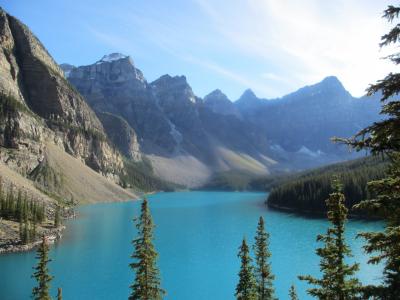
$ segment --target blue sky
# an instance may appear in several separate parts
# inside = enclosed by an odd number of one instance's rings
[[[138,68],[142,70],[148,81],[152,81],[164,74],[185,75],[196,94],[202,97],[218,87],[235,101],[245,89],[251,88],[258,96],[268,98],[279,97],[305,85],[317,82],[329,75],[336,75],[353,95],[361,96],[369,84],[382,77],[392,69],[391,65],[379,59],[387,54],[378,48],[380,37],[389,27],[381,17],[383,9],[395,1],[375,0],[221,0],[84,0],[0,0],[0,6],[29,26],[59,63],[67,62],[76,65],[90,64],[100,59],[105,53],[118,52],[130,55]]]

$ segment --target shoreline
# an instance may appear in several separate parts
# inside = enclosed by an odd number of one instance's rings
[[[62,237],[62,232],[66,229],[66,225],[62,224],[56,228],[43,228],[43,231],[37,235],[36,240],[26,244],[22,244],[20,238],[10,239],[4,243],[0,244],[0,255],[5,254],[31,251],[41,243],[41,238],[43,234],[52,245],[56,240],[60,240]],[[77,216],[73,207],[68,209],[64,210],[64,216],[62,220],[74,219]]]
[[[31,250],[40,245],[41,241],[40,237],[39,239],[36,240],[32,242],[25,244],[21,244],[20,239],[16,240],[12,241],[12,240],[8,243],[4,244],[0,246],[0,255],[3,254],[13,253],[26,252]],[[57,228],[54,228],[46,230],[44,234],[49,243],[52,244],[57,240],[61,239],[62,237],[62,232],[66,229],[66,225],[62,225]]]
[[[35,241],[25,244],[21,244],[20,238],[11,239],[4,243],[0,245],[0,255],[5,254],[25,252],[30,251],[40,245],[41,241],[42,233]],[[48,240],[50,244],[52,244],[62,238],[62,232],[66,229],[66,225],[61,225],[57,228],[53,228],[45,229],[43,233]],[[150,194],[158,193],[163,191],[154,191],[145,193],[143,192],[139,194],[134,198],[128,198],[121,201],[123,202],[134,201],[138,201]],[[74,219],[78,216],[77,215],[73,207],[72,210],[68,209],[67,212],[67,216],[64,216],[63,220]],[[90,205],[98,203],[121,202],[116,200],[108,201],[107,200],[94,203],[86,203],[80,205]]]
[[[295,214],[299,216],[312,218],[327,219],[327,213],[325,212],[319,211],[303,210],[299,210],[295,208],[283,206],[276,205],[268,203],[268,201],[265,201],[265,205],[270,209],[283,212]],[[368,222],[381,221],[382,219],[376,216],[371,216],[348,213],[348,219],[351,220],[360,220]]]

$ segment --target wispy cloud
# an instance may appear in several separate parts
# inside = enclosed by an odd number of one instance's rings
[[[245,56],[258,56],[264,63],[282,71],[291,82],[300,85],[316,81],[327,75],[337,75],[351,91],[357,95],[362,94],[367,85],[389,71],[389,66],[380,59],[383,55],[378,46],[379,38],[389,27],[378,16],[390,1],[373,1],[369,2],[358,0],[339,0],[334,2],[317,0],[306,0],[302,1],[290,0],[255,0],[241,1],[240,18],[233,18],[237,2],[233,1],[225,10],[222,1],[195,0],[199,7],[215,25],[223,36],[241,50]]]
[[[170,58],[192,66],[184,69],[195,72],[197,67],[208,71],[211,77],[224,78],[224,82],[231,82],[236,94],[238,89],[251,88],[260,96],[269,98],[280,96],[304,85],[314,83],[329,75],[336,75],[355,96],[361,96],[368,84],[383,76],[389,71],[390,66],[379,58],[386,54],[378,48],[379,38],[388,28],[387,24],[378,16],[390,1],[338,0],[334,1],[314,0],[233,0],[228,3],[222,0],[194,0],[190,1],[178,1],[180,10],[170,9],[164,1],[139,6],[131,2],[122,8],[111,8],[116,10],[107,15],[107,22],[114,26],[106,29],[89,26],[91,34],[99,41],[122,52],[150,59],[154,48],[164,53],[163,58],[158,57],[153,60]],[[207,82],[189,82],[201,91],[207,88]],[[232,86],[223,86],[229,93]]]

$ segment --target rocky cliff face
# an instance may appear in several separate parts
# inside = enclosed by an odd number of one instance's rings
[[[221,90],[217,89],[212,92],[206,96],[205,95],[204,102],[205,106],[209,108],[212,112],[219,114],[226,115],[231,115],[241,119],[241,115],[239,111],[235,106]]]
[[[142,150],[151,153],[169,153],[174,151],[176,143],[171,133],[171,127],[168,120],[159,107],[151,89],[140,70],[135,67],[131,58],[120,54],[112,54],[105,56],[93,65],[77,67],[70,70],[68,78],[71,83],[84,95],[91,107],[97,112],[108,112],[123,117],[134,130],[137,134]]]
[[[317,84],[305,87],[280,99],[268,100],[258,98],[251,90],[246,90],[240,99],[233,103],[219,89],[206,96],[204,100],[196,96],[184,76],[174,76],[165,75],[151,83],[147,82],[141,71],[136,68],[131,58],[121,54],[114,53],[105,56],[97,62],[91,65],[72,68],[66,65],[65,70],[71,83],[81,92],[99,115],[106,112],[124,119],[134,131],[127,131],[123,139],[114,136],[116,131],[108,132],[109,138],[116,143],[121,151],[127,155],[135,139],[128,136],[136,134],[138,143],[134,148],[139,149],[153,161],[153,165],[160,176],[167,178],[171,175],[169,171],[174,169],[173,178],[179,182],[178,173],[189,174],[198,172],[207,176],[213,172],[232,170],[238,170],[254,174],[263,174],[278,170],[301,169],[350,158],[345,148],[331,143],[330,138],[334,136],[347,137],[378,118],[379,105],[378,101],[364,101],[352,97],[344,88],[337,78],[329,77]],[[110,127],[111,118],[106,126],[103,120],[104,127]]]
[[[194,94],[185,77],[164,75],[150,84],[146,81],[141,71],[136,68],[131,58],[121,54],[114,53],[105,56],[94,64],[65,70],[71,83],[82,93],[99,116],[105,112],[121,117],[132,127],[137,136],[140,150],[151,159],[158,175],[165,178],[170,178],[169,170],[175,169],[173,177],[180,173],[187,174],[187,170],[192,168],[193,173],[206,174],[218,170],[226,170],[233,167],[240,168],[253,172],[253,160],[257,161],[256,157],[260,157],[261,146],[253,147],[248,141],[253,139],[238,116],[238,111],[227,98],[219,99],[217,94],[211,95],[206,103]],[[111,140],[115,141],[121,151],[126,153],[126,142],[113,138],[109,132]],[[230,103],[235,114],[220,114],[221,110]],[[256,173],[265,173],[269,170],[262,162]],[[224,102],[218,112],[217,109],[219,102]],[[234,152],[239,150],[244,154],[238,154]],[[211,103],[216,104],[210,108]],[[108,126],[103,121],[103,126]]]
[[[136,161],[141,161],[141,155],[138,142],[136,133],[130,126],[122,117],[108,113],[100,113],[99,111],[98,116],[102,123],[105,129],[107,135],[114,145],[117,145],[119,150],[127,157]]]
[[[95,170],[118,181],[118,174],[123,170],[123,164],[119,153],[110,146],[106,138],[102,124],[81,96],[70,84],[65,78],[63,71],[55,62],[40,42],[25,25],[2,10],[0,10],[0,90],[1,104],[0,133],[1,159],[16,168],[22,173],[28,174],[42,161],[44,142],[50,140],[72,155],[78,158]],[[14,154],[6,149],[15,149]]]
[[[260,99],[250,90],[245,91],[241,98],[233,103],[219,90],[214,91],[202,99],[196,96],[184,76],[174,76],[165,75],[151,83],[147,83],[141,71],[135,67],[130,57],[115,53],[105,56],[94,64],[65,70],[69,75],[69,80],[88,100],[91,106],[98,112],[109,112],[126,120],[137,135],[141,151],[150,157],[161,176],[168,177],[168,171],[185,161],[196,162],[187,165],[188,170],[192,165],[208,174],[218,171],[239,170],[255,174],[263,174],[276,170],[305,168],[350,158],[345,148],[331,143],[330,138],[334,136],[350,136],[359,129],[378,118],[379,102],[373,101],[368,103],[352,97],[344,88],[337,78],[329,77],[317,84],[305,87],[280,99],[270,100]],[[109,133],[110,137],[127,154],[127,139],[121,140],[113,138],[113,133]],[[174,177],[180,171],[175,170]]]

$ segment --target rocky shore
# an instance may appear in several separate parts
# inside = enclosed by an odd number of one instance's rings
[[[22,252],[31,250],[37,246],[41,243],[41,238],[44,234],[49,242],[49,243],[53,243],[57,240],[62,239],[62,233],[66,226],[62,225],[56,228],[53,227],[53,223],[46,223],[38,227],[35,241],[25,244],[22,243],[19,236],[19,225],[17,222],[1,219],[0,220],[0,255],[5,253],[9,253]],[[76,218],[76,214],[73,208],[65,208],[62,212],[62,218],[63,220]],[[47,217],[55,218],[52,215]]]
[[[0,245],[0,254],[7,253],[11,253],[28,251],[31,250],[37,246],[41,243],[41,241],[40,236],[38,239],[30,243],[24,244],[21,243],[20,239],[11,239]],[[49,243],[53,243],[57,240],[62,238],[62,234],[63,230],[67,227],[63,226],[59,227],[45,230],[43,233],[46,237]]]

